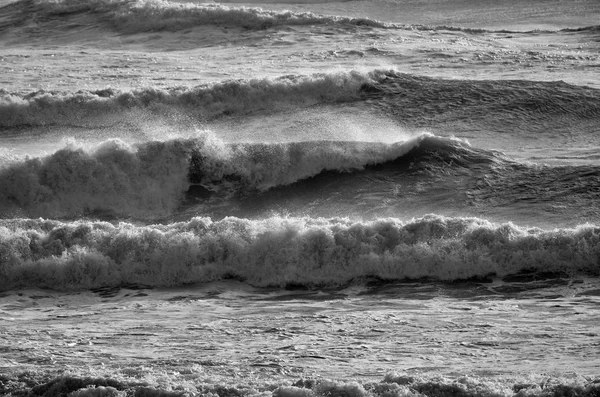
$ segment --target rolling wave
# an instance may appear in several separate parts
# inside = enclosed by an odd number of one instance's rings
[[[27,159],[11,163],[0,170],[0,216],[15,216],[71,217],[85,215],[98,215],[147,219],[156,219],[170,215],[177,207],[191,184],[200,185],[209,190],[227,195],[236,192],[264,190],[277,186],[286,185],[314,176],[326,170],[341,172],[360,169],[370,164],[382,163],[400,157],[432,136],[425,134],[407,141],[394,144],[374,144],[355,142],[313,142],[278,144],[246,144],[226,145],[207,132],[194,139],[178,139],[162,142],[157,141],[131,146],[119,140],[110,140],[90,149],[72,144],[47,157]]]
[[[232,278],[260,287],[299,285],[307,287],[341,286],[367,278],[390,280],[421,279],[426,278],[449,281],[497,275],[501,277],[525,271],[599,275],[600,228],[589,225],[568,229],[545,230],[519,227],[512,224],[493,224],[479,218],[451,218],[432,215],[404,223],[396,219],[382,219],[370,222],[354,222],[342,219],[276,217],[259,220],[228,218],[214,222],[209,218],[195,218],[185,222],[162,225],[137,226],[132,224],[79,221],[68,223],[39,219],[17,219],[0,221],[1,290],[21,288],[50,288],[62,290],[74,290],[131,284],[139,284],[156,287],[174,286]]]
[[[577,374],[567,376],[535,375],[527,374],[514,378],[508,377],[497,380],[489,380],[482,376],[461,376],[457,378],[409,374],[404,372],[388,372],[382,380],[365,383],[358,381],[345,382],[322,379],[301,379],[291,385],[287,382],[276,383],[272,381],[266,384],[256,382],[252,386],[251,392],[266,393],[276,397],[321,397],[331,395],[351,395],[357,397],[384,397],[392,394],[399,397],[409,397],[417,394],[424,397],[436,397],[449,394],[458,397],[507,397],[527,395],[533,397],[568,395],[575,395],[583,397],[593,397],[600,392],[599,380]],[[161,383],[145,379],[116,379],[112,377],[95,377],[70,374],[44,378],[37,372],[30,371],[19,375],[6,375],[4,385],[0,387],[0,391],[15,395],[20,394],[34,396],[46,395],[50,392],[57,394],[78,397],[111,396],[123,396],[127,395],[177,397],[183,394],[178,388],[181,381],[169,373],[161,377]],[[191,394],[209,394],[220,396],[227,394],[243,395],[249,393],[249,387],[242,384],[224,383],[226,384],[212,384],[186,385]],[[215,365],[213,361],[190,358],[169,364],[183,373],[193,371],[198,362]],[[129,373],[141,373],[140,369],[126,367]],[[149,371],[144,367],[145,375]]]
[[[65,126],[108,127],[137,117],[139,112],[165,120],[186,119],[203,122],[226,116],[239,116],[260,112],[274,112],[317,105],[356,102],[363,103],[408,126],[429,129],[437,125],[450,125],[470,131],[475,128],[504,131],[507,124],[527,133],[595,132],[600,118],[600,96],[597,89],[572,85],[561,82],[549,82],[498,80],[489,81],[436,79],[378,69],[368,72],[344,72],[312,75],[286,76],[274,79],[260,79],[229,81],[195,87],[149,88],[127,91],[109,89],[73,93],[40,91],[27,94],[11,93],[0,90],[0,129],[16,129],[31,126]]]
[[[276,79],[259,79],[231,81],[191,88],[183,87],[168,89],[149,88],[123,92],[111,89],[72,93],[40,91],[24,95],[0,90],[0,128],[16,128],[26,126],[47,126],[52,125],[65,126],[109,126],[125,116],[131,111],[140,109],[169,119],[173,112],[191,116],[198,120],[208,120],[225,115],[239,114],[326,103],[349,101],[357,98],[361,87],[372,80],[378,80],[385,75],[385,71],[377,70],[369,73],[350,72],[307,76],[286,76]]]
[[[38,26],[51,25],[51,20],[73,20],[88,18],[107,29],[129,34],[152,31],[178,31],[199,26],[210,25],[236,27],[253,30],[261,30],[277,26],[304,25],[344,25],[378,27],[385,28],[387,24],[366,18],[356,18],[321,15],[308,12],[296,13],[289,11],[279,12],[247,7],[232,7],[219,4],[205,3],[201,4],[172,2],[161,0],[61,0],[57,1],[41,0],[21,0],[3,7],[3,8],[12,18],[0,25],[0,32],[5,28],[24,25],[31,21],[36,21]],[[65,24],[64,28],[73,28],[73,25]]]
[[[600,99],[599,90],[587,87],[576,86],[561,82],[522,81],[516,80],[445,80],[392,72],[388,72],[380,78],[369,82],[361,87],[361,99],[371,101],[373,107],[381,109],[385,114],[413,127],[430,128],[435,125],[452,125],[468,131],[486,129],[494,131],[506,131],[507,125],[513,126],[515,132],[554,134],[564,131],[575,133],[587,131],[595,132],[600,118]]]
[[[356,27],[437,31],[458,31],[473,34],[490,33],[520,33],[507,30],[491,30],[444,25],[408,25],[383,22],[368,18],[354,18],[342,16],[322,15],[310,12],[272,11],[248,7],[233,7],[220,4],[205,3],[201,4],[172,2],[163,0],[61,0],[57,1],[43,0],[21,0],[2,7],[3,14],[7,16],[4,20],[0,20],[0,33],[24,27],[21,33],[27,35],[33,32],[53,32],[56,27],[57,20],[66,22],[61,25],[61,30],[77,29],[82,25],[101,27],[105,30],[128,34],[134,34],[153,31],[179,31],[206,25],[234,27],[250,30],[261,30],[283,26],[322,25]],[[596,32],[599,26],[569,28],[558,31],[542,31],[547,33],[560,32]],[[541,33],[536,30],[522,33]],[[36,28],[31,30],[32,24]]]

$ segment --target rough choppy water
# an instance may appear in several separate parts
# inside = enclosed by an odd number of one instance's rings
[[[596,1],[574,0],[569,2],[369,1],[252,4],[113,0],[2,1],[0,5],[0,393],[6,395],[215,395],[224,396],[271,395],[278,397],[341,396],[596,396],[599,392],[600,199],[600,6]]]

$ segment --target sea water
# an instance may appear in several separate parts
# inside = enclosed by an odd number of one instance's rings
[[[600,392],[600,27],[600,4],[592,0],[504,2],[442,0],[266,2],[262,3],[138,0],[3,0],[0,4],[0,394],[10,396],[263,396],[286,397],[597,396]]]

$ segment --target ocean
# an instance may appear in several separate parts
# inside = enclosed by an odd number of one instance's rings
[[[259,3],[149,0],[0,0],[0,396],[420,397],[600,397],[600,3],[596,0],[265,0]]]

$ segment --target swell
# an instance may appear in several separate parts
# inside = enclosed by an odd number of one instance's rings
[[[437,79],[412,75],[389,72],[383,77],[367,83],[361,89],[361,99],[370,100],[374,107],[382,110],[387,115],[411,127],[430,128],[440,125],[446,128],[454,127],[458,130],[473,131],[487,130],[504,132],[510,129],[515,132],[525,133],[527,138],[531,138],[531,134],[549,134],[595,132],[600,118],[600,90],[592,88],[571,85],[563,82],[551,82],[508,80],[453,80]]]
[[[242,177],[242,173],[230,173],[223,178],[227,183],[206,181],[199,184],[212,190],[213,196],[199,186],[192,186],[176,219],[186,219],[199,213],[218,218],[229,216],[248,217],[252,219],[283,213],[292,216],[332,217],[337,216],[349,216],[355,219],[376,219],[384,217],[396,217],[406,219],[431,213],[450,216],[475,216],[498,221],[514,220],[520,224],[548,227],[565,227],[600,220],[600,210],[597,200],[600,183],[600,167],[591,164],[573,165],[547,165],[516,161],[499,152],[487,150],[469,145],[467,141],[424,134],[404,142],[391,145],[337,142],[326,145],[322,143],[299,143],[269,151],[278,162],[268,161],[269,173],[260,172],[261,183],[277,180],[284,183],[270,183],[268,189],[256,189],[257,185]],[[282,169],[280,159],[289,158],[284,150],[301,149],[311,154],[292,164],[281,176],[270,172]],[[264,159],[254,158],[241,169],[263,169]],[[343,147],[344,155],[332,154]],[[361,151],[346,158],[349,154],[360,147]],[[322,150],[318,156],[313,151],[317,147]],[[250,153],[260,149],[258,145],[251,148]]]
[[[519,227],[512,224],[494,224],[478,218],[451,218],[432,215],[404,223],[396,219],[382,219],[370,222],[354,222],[345,219],[285,218],[276,217],[260,220],[229,218],[214,222],[209,218],[195,218],[185,222],[163,225],[137,226],[133,224],[77,221],[69,223],[39,219],[0,220],[0,290],[23,288],[49,288],[61,290],[75,290],[131,284],[159,287],[174,286],[232,278],[260,287],[284,287],[291,284],[309,287],[340,286],[366,278],[376,278],[385,280],[432,279],[448,281],[496,275],[502,277],[524,271],[554,272],[572,274],[600,275],[600,227],[583,225],[573,229],[546,230]]]
[[[339,25],[385,27],[386,24],[371,19],[321,15],[308,12],[296,13],[289,11],[279,12],[247,7],[232,7],[224,5],[207,3],[201,4],[172,2],[160,0],[62,0],[58,1],[36,0],[21,0],[1,8],[9,18],[0,25],[0,31],[25,25],[34,21],[37,28],[43,30],[46,25],[51,31],[57,20],[65,22],[63,28],[67,29],[77,27],[71,23],[83,19],[102,25],[104,30],[133,34],[151,31],[178,31],[200,26],[212,25],[219,26],[237,27],[250,30],[260,30],[280,26],[307,25]]]

